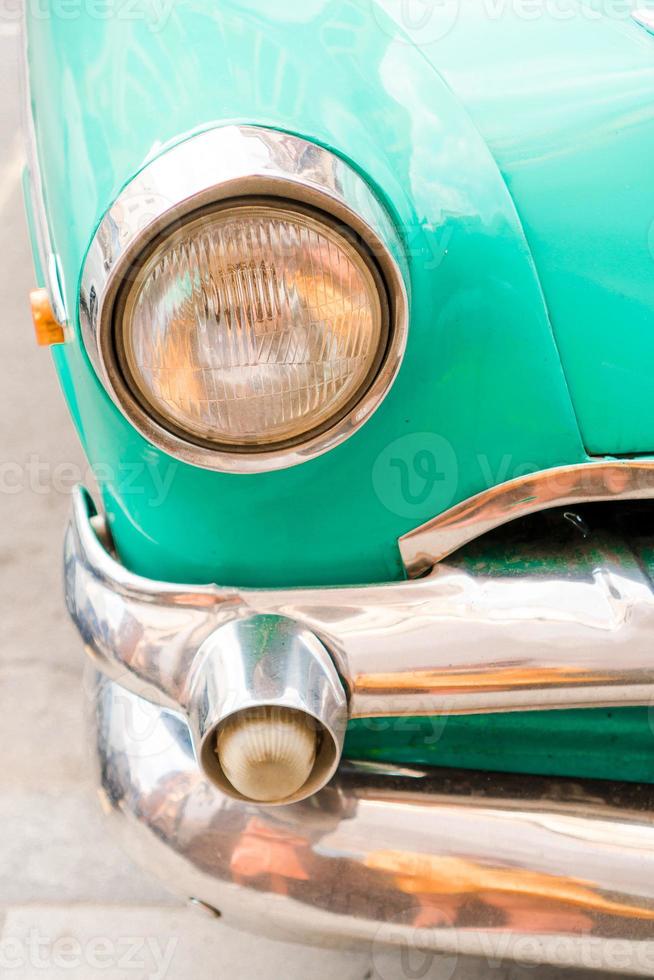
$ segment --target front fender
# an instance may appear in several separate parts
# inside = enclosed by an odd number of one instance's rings
[[[72,337],[55,351],[55,361],[89,460],[96,470],[113,536],[123,561],[134,571],[162,579],[260,586],[381,581],[404,575],[396,538],[462,499],[523,472],[586,459],[536,272],[512,199],[486,144],[437,71],[378,8],[345,0],[271,4],[266,0],[175,0],[174,5],[116,6],[110,19],[28,16],[28,55],[36,148],[53,247],[58,256]],[[209,472],[172,460],[147,443],[115,409],[96,378],[80,342],[77,315],[78,282],[86,250],[104,211],[144,163],[190,133],[230,123],[258,124],[286,130],[330,148],[352,162],[376,189],[405,238],[412,309],[407,355],[395,386],[375,416],[350,440],[324,456],[289,470],[250,477]]]

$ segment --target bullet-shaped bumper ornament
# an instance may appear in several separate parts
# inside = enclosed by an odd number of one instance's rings
[[[259,615],[229,623],[217,630],[203,643],[191,678],[188,695],[188,711],[196,752],[206,776],[225,793],[238,799],[274,805],[295,802],[311,795],[328,782],[340,762],[348,716],[347,697],[333,660],[318,637],[289,618],[275,615]]]

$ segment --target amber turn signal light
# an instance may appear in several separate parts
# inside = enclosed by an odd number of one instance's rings
[[[64,342],[64,332],[63,327],[54,317],[46,289],[41,288],[31,291],[30,295],[31,309],[37,343],[41,346],[48,346]]]

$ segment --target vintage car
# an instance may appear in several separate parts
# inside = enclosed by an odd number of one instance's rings
[[[653,976],[654,970],[654,260],[654,14],[624,5],[560,1],[425,3],[386,0],[116,0],[109,4],[51,2],[26,13],[27,127],[30,159],[25,189],[39,287],[31,297],[37,337],[48,344],[99,491],[76,490],[65,546],[65,598],[89,659],[91,739],[104,808],[129,849],[190,901],[261,932],[312,943],[391,945]]]

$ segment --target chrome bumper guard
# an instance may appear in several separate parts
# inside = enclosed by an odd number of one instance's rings
[[[357,717],[483,712],[649,703],[654,689],[654,658],[651,653],[654,599],[651,580],[630,550],[609,539],[580,540],[574,554],[547,573],[526,564],[520,574],[495,573],[484,564],[455,559],[437,566],[427,578],[389,585],[323,589],[254,590],[158,583],[131,574],[112,556],[105,529],[85,491],[77,491],[65,548],[66,600],[94,665],[95,742],[103,797],[129,849],[186,896],[217,909],[236,922],[288,939],[314,943],[408,945],[440,952],[583,967],[650,976],[654,973],[654,787],[473,774],[342,763],[328,787],[299,802],[270,809],[226,794],[203,762],[202,720],[221,675],[207,669],[226,657],[219,638],[260,616],[297,624],[300,656],[327,653],[345,691],[344,709],[333,696],[330,710]],[[315,688],[297,695],[317,715]]]

